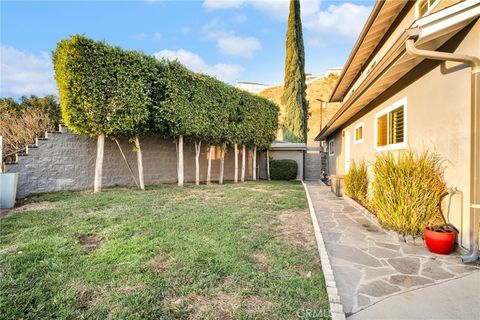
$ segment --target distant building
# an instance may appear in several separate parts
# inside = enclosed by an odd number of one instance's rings
[[[253,94],[256,94],[272,86],[264,84],[252,82],[238,82],[236,86],[236,88],[238,88],[244,90]]]
[[[333,74],[339,76],[340,76],[341,73],[343,69],[342,67],[333,67],[335,68],[330,68],[326,70],[325,76],[330,76],[328,75]]]

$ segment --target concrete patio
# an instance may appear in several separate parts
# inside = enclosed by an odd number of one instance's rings
[[[424,319],[441,319],[450,318],[445,312],[447,297],[434,294],[438,291],[433,286],[443,286],[454,292],[464,288],[461,300],[458,295],[450,301],[459,309],[462,305],[469,311],[459,319],[480,318],[480,306],[478,302],[480,298],[479,267],[462,263],[458,252],[448,256],[431,254],[420,240],[413,243],[404,243],[395,233],[385,231],[379,226],[374,217],[352,204],[350,200],[337,197],[330,192],[330,188],[318,182],[306,182],[307,187],[323,238],[345,314],[353,319]],[[417,290],[430,291],[429,295],[417,294]],[[466,281],[474,284],[469,286],[462,283]],[[417,304],[427,304],[422,308],[416,306]],[[431,310],[439,310],[437,314]],[[430,313],[424,314],[428,309]]]

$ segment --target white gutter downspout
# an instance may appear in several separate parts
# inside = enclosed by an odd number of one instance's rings
[[[480,58],[461,54],[456,54],[426,50],[419,49],[415,47],[415,39],[417,39],[419,34],[419,28],[407,30],[410,37],[406,42],[406,50],[408,54],[429,59],[445,61],[454,61],[468,64],[472,68],[471,75],[471,138],[470,161],[470,232],[470,249],[468,254],[461,257],[464,263],[476,261],[479,257],[479,233],[480,211],[480,108],[479,104],[480,96]]]

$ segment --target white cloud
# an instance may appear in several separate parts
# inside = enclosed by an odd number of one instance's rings
[[[223,23],[219,19],[215,19],[202,27],[202,32],[207,39],[214,39],[220,52],[226,55],[245,58],[252,58],[256,52],[262,48],[260,41],[254,37],[243,37],[235,35],[235,33],[231,31],[225,31]]]
[[[355,39],[361,30],[372,8],[366,6],[349,3],[345,3],[340,5],[331,5],[324,11],[319,11],[317,12],[304,22],[304,26],[318,37],[326,37],[326,41],[335,37],[340,37],[348,39]]]
[[[210,10],[225,9],[233,8],[237,8],[243,5],[244,1],[240,0],[205,0],[203,3],[203,7]]]
[[[307,34],[307,43],[315,45],[322,45],[329,42],[355,39],[358,35],[363,25],[371,11],[371,7],[359,4],[351,3],[334,4],[323,10],[321,8],[321,0],[301,0],[301,7],[302,23]],[[234,1],[235,5],[227,1],[218,1],[204,0],[204,6],[212,10],[217,9],[226,9],[249,5],[276,19],[284,21],[288,18],[289,6],[289,0],[243,0]],[[214,5],[209,2],[222,2]]]
[[[200,56],[192,52],[182,49],[176,50],[169,50],[165,49],[153,54],[158,59],[164,58],[170,60],[177,60],[191,70],[196,72],[200,72],[214,76],[222,80],[231,82],[236,80],[243,70],[241,66],[233,64],[229,64],[219,63],[214,65],[210,65],[205,62]]]
[[[147,38],[148,36],[147,34],[143,33],[137,33],[133,35],[133,38],[136,40],[143,40]]]
[[[162,39],[162,34],[159,32],[155,32],[152,37],[154,40],[158,41]]]
[[[180,32],[184,34],[186,34],[190,32],[191,30],[188,26],[184,26],[180,28]]]
[[[222,36],[217,39],[217,44],[220,51],[221,52],[227,55],[238,57],[252,58],[256,51],[260,50],[262,47],[260,43],[256,38],[252,37],[240,37],[232,35],[225,35],[227,36]]]
[[[28,95],[33,94],[38,95],[53,94],[57,94],[56,86],[53,75],[53,67],[51,59],[47,52],[42,52],[39,56],[19,50],[15,48],[1,45],[0,48],[0,56],[1,66],[0,71],[0,96],[15,95]]]
[[[240,15],[236,15],[233,20],[235,23],[240,24],[245,23],[248,19],[248,17],[247,16],[243,14],[238,14]]]

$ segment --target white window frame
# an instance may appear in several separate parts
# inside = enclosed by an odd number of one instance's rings
[[[377,151],[395,150],[406,149],[407,145],[408,120],[407,113],[407,97],[404,97],[391,105],[385,108],[378,112],[374,116],[374,149]],[[377,146],[378,135],[377,134],[377,119],[382,116],[400,107],[403,106],[404,110],[403,109],[404,115],[404,141],[401,143],[392,144],[388,144],[384,146]],[[387,128],[387,134],[389,134],[389,128]]]
[[[430,0],[417,0],[416,4],[415,5],[415,19],[419,19],[424,17],[430,14],[433,9],[439,4],[441,0],[437,0],[432,3],[430,6],[429,1]],[[421,15],[420,17],[419,10],[420,2],[425,1],[427,2],[427,10],[422,17]]]
[[[335,154],[335,149],[334,151],[335,145],[335,141],[336,140],[333,139],[329,140],[328,145],[328,153],[330,157],[334,156]]]
[[[365,133],[365,129],[364,122],[361,122],[356,125],[355,125],[353,130],[354,140],[354,144],[359,144],[364,142]],[[356,138],[356,130],[361,127],[362,127],[362,138],[358,140]]]

